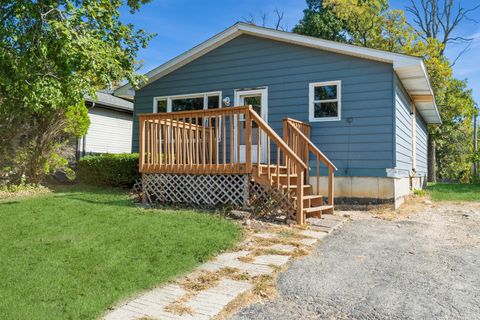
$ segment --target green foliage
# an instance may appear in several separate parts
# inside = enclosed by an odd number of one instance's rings
[[[139,161],[138,154],[105,154],[97,156],[88,156],[81,158],[78,162],[77,174],[80,181],[87,184],[96,185],[106,185],[120,187],[131,187],[140,177],[138,170],[138,163]]]
[[[203,211],[185,210],[148,210],[137,208],[125,193],[115,189],[76,186],[59,188],[46,195],[22,200],[0,200],[1,221],[0,226],[0,265],[2,280],[0,284],[0,314],[2,319],[63,319],[99,319],[108,309],[127,297],[162,284],[178,276],[189,272],[198,265],[216,254],[233,246],[241,238],[241,229],[235,224]]]
[[[65,114],[65,118],[66,124],[64,131],[66,133],[79,138],[83,136],[87,133],[90,124],[90,120],[88,114],[88,109],[83,101],[76,105],[67,107]]]
[[[430,134],[436,139],[437,155],[437,176],[441,179],[469,183],[472,177],[471,168],[474,159],[473,140],[473,128],[472,121],[473,117],[476,113],[475,103],[473,99],[471,90],[467,88],[467,82],[455,79],[449,79],[441,101],[438,102],[443,124],[441,126],[430,128]]]
[[[413,192],[414,195],[423,197],[424,196],[426,195],[426,190],[422,189],[414,189]]]
[[[125,1],[118,0],[112,1],[80,0],[72,2],[67,0],[48,1],[18,0],[9,0],[0,2],[0,164],[9,166],[10,177],[26,176],[29,181],[37,183],[55,169],[49,161],[53,153],[65,158],[68,152],[66,147],[73,136],[82,136],[88,128],[88,113],[84,102],[86,96],[94,97],[98,90],[109,88],[126,79],[135,86],[144,79],[134,71],[139,67],[135,59],[138,50],[146,45],[151,35],[121,22],[119,10]],[[134,13],[146,0],[128,0],[126,4]],[[6,169],[0,166],[0,174]]]
[[[300,22],[294,27],[293,32],[300,34],[308,35],[341,42],[346,42],[346,39],[344,35],[345,23],[340,18],[335,15],[330,6],[323,7],[323,0],[307,0],[307,9],[304,10],[304,16]]]

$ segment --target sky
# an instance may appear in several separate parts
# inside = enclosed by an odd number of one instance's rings
[[[185,0],[152,0],[152,2],[145,5],[135,15],[130,15],[125,7],[121,12],[122,21],[132,23],[138,28],[157,34],[151,41],[146,49],[139,50],[138,58],[144,64],[139,72],[144,73],[188,50],[239,21],[243,21],[252,15],[260,22],[260,14],[268,13],[267,22],[274,23],[275,19],[274,11],[277,7],[279,11],[284,13],[283,24],[290,31],[302,17],[306,4],[304,0]],[[454,66],[454,76],[460,79],[468,79],[469,86],[473,91],[475,101],[480,104],[480,23],[465,21],[458,30],[458,35],[469,38],[474,38],[469,49]],[[453,61],[464,48],[464,44],[450,44],[446,52],[447,56]],[[403,0],[391,0],[391,8],[403,9],[410,2]],[[478,4],[478,0],[458,0],[464,7],[469,8]],[[480,9],[474,14],[474,18],[480,16]]]

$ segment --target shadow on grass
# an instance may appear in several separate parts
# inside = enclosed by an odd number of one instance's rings
[[[144,205],[138,202],[136,202],[134,196],[127,196],[130,190],[126,188],[117,188],[106,186],[95,186],[80,184],[74,185],[58,185],[51,187],[55,197],[66,198],[90,204],[106,205],[113,206],[132,208],[147,209],[163,211],[192,211],[208,213],[216,213],[221,215],[225,210],[225,208],[215,207],[209,206],[193,207],[186,204],[166,203],[160,204],[156,204],[152,206]]]
[[[0,206],[6,205],[10,205],[17,204],[20,202],[18,201],[3,201],[5,202],[0,202]]]

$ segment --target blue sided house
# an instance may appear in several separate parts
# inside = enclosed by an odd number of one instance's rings
[[[325,201],[330,191],[337,202],[391,203],[397,206],[416,188],[425,187],[427,174],[427,152],[428,126],[442,124],[424,63],[421,58],[344,44],[242,23],[238,23],[188,51],[147,73],[148,81],[135,90],[128,84],[117,89],[114,95],[134,100],[134,114],[132,150],[141,153],[141,171],[145,174],[209,175],[248,174],[273,188],[293,191],[288,195],[297,203],[296,212],[310,213],[309,208],[324,206],[324,210],[333,210],[333,199]],[[312,202],[315,196],[324,197],[315,206]]]

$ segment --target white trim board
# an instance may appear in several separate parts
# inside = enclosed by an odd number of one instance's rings
[[[433,97],[433,93],[425,66],[421,58],[379,50],[345,44],[327,40],[257,26],[245,23],[239,22],[202,43],[145,74],[148,79],[148,81],[140,86],[142,87],[166,75],[241,35],[245,34],[269,39],[318,49],[392,64],[394,69],[408,93],[411,97],[420,96],[429,96]],[[428,103],[423,103],[423,109],[419,107],[419,111],[428,123],[442,123],[434,99]],[[129,83],[128,83],[114,90],[116,96],[132,98],[134,91]]]

